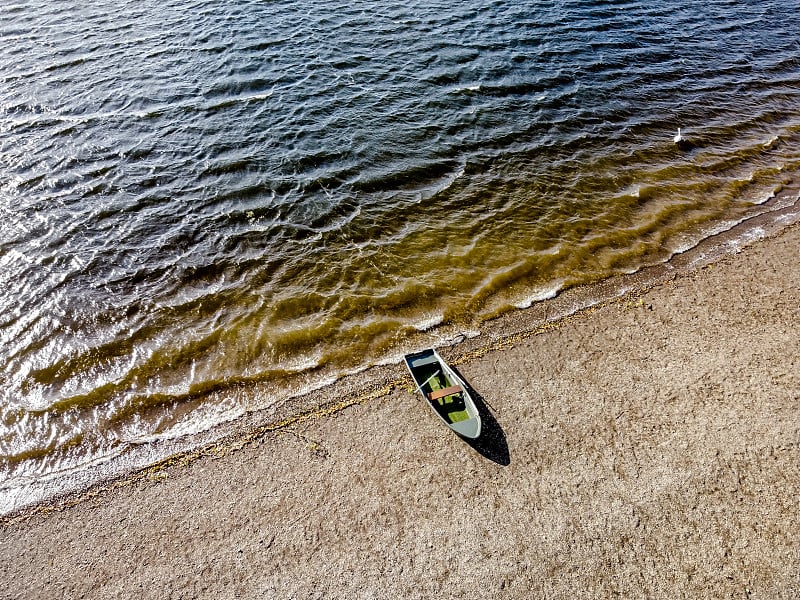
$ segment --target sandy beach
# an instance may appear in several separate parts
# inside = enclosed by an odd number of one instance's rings
[[[442,350],[475,390],[483,409],[485,435],[471,446],[445,429],[415,394],[400,365],[388,369],[392,385],[354,401],[339,400],[239,439],[229,439],[225,451],[185,455],[65,502],[5,519],[0,527],[0,598],[510,598],[631,597],[797,598],[800,593],[800,369],[796,352],[800,346],[800,227],[794,226],[710,264],[661,278],[657,284],[486,347],[484,339]]]

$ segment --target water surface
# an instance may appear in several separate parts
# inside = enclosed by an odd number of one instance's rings
[[[5,509],[21,501],[25,485],[125,453],[133,445],[194,433],[371,364],[394,361],[419,345],[446,343],[450,332],[478,333],[484,320],[554,295],[564,289],[662,261],[745,218],[775,208],[773,197],[796,174],[800,160],[800,5],[796,2],[676,1],[413,2],[201,0],[67,2],[9,0],[0,11],[0,410],[0,488]],[[695,147],[683,151],[672,142],[678,126]],[[271,391],[256,398],[241,391],[257,384]]]

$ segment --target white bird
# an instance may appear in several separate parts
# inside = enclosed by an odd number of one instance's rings
[[[678,128],[678,132],[676,136],[674,136],[673,140],[680,150],[690,150],[694,148],[694,144],[690,141],[682,136],[681,129],[682,128]]]

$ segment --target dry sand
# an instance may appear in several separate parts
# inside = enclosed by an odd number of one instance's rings
[[[299,419],[281,428],[267,428],[218,460],[208,456],[151,469],[53,511],[33,511],[0,524],[0,596],[7,598],[444,598],[633,597],[796,598],[800,596],[800,396],[797,352],[800,347],[800,229],[796,226],[707,267],[672,278],[640,294],[604,304],[533,334],[513,338],[497,351],[466,353],[456,347],[448,353],[484,402],[487,436],[474,448],[446,430],[405,384],[322,418]]]

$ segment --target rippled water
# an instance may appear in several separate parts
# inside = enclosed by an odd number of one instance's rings
[[[668,259],[713,232],[770,207],[770,200],[800,165],[800,4],[792,1],[574,1],[421,3],[181,0],[76,2],[8,0],[0,12],[0,455],[0,490],[16,490],[28,482],[124,452],[133,443],[194,432],[368,364],[392,361],[412,346],[441,340],[441,331],[478,331],[483,320],[552,295],[563,289]],[[274,394],[246,400],[239,390],[265,381]],[[683,151],[672,142],[678,126],[695,147]]]

